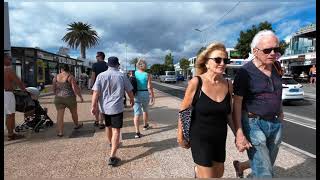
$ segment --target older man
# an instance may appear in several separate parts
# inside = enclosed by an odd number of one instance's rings
[[[17,84],[20,88],[20,89],[25,91],[25,86],[17,76],[15,72],[13,70],[11,64],[11,58],[9,54],[8,53],[4,53],[4,113],[6,116],[6,124],[8,132],[8,141],[13,140],[20,139],[24,137],[23,135],[16,134],[14,133],[15,123],[15,113],[16,109],[15,108],[16,104],[15,97],[13,93],[13,91],[16,87]]]
[[[108,57],[108,70],[99,74],[92,89],[93,90],[92,103],[92,108],[91,113],[94,114],[98,111],[98,98],[99,100],[99,106],[101,111],[104,115],[106,127],[107,138],[111,145],[110,157],[107,165],[116,166],[120,160],[119,158],[115,156],[119,145],[120,130],[123,124],[123,113],[124,109],[123,98],[124,92],[126,91],[130,99],[131,106],[133,106],[134,101],[134,97],[132,91],[133,88],[127,77],[122,73],[118,69],[119,65],[119,61],[117,57]]]
[[[241,152],[247,149],[247,153],[250,160],[250,165],[253,177],[273,177],[273,166],[277,156],[282,135],[282,122],[283,118],[282,101],[282,89],[281,74],[275,64],[276,59],[279,52],[279,41],[276,35],[271,30],[264,30],[257,33],[253,39],[251,45],[251,49],[254,59],[241,67],[236,76],[234,82],[234,100],[233,117],[236,128],[236,145],[239,151]]]

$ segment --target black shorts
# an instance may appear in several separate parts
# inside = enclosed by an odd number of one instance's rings
[[[121,113],[112,115],[108,115],[104,114],[105,120],[105,125],[108,127],[112,126],[110,127],[115,128],[122,128],[123,124],[123,112]]]

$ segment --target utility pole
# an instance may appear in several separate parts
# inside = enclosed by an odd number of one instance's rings
[[[127,43],[125,43],[125,54],[126,58],[125,65],[125,71],[127,74]]]

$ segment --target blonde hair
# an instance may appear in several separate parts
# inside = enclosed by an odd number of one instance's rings
[[[142,67],[144,71],[147,67],[147,65],[146,61],[141,58],[139,58],[136,64],[136,67],[141,70],[142,70]]]
[[[200,53],[197,57],[196,61],[195,66],[196,75],[200,75],[205,73],[206,71],[207,73],[207,69],[206,65],[208,60],[207,57],[211,52],[218,50],[223,51],[227,54],[226,48],[225,48],[224,44],[220,43],[216,42],[218,43],[211,43],[211,44],[207,46],[207,48]]]

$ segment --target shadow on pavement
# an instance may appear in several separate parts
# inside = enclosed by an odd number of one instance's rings
[[[171,130],[177,128],[177,126],[175,125],[170,125],[172,126],[168,126],[157,128],[155,128],[151,127],[150,130],[152,130],[159,129],[159,130],[146,134],[142,133],[142,137],[149,136],[163,132]],[[134,136],[135,136],[135,132],[123,132],[122,135],[122,139],[124,140],[131,139],[135,139]]]
[[[166,139],[161,141],[153,142],[147,142],[142,144],[138,144],[125,146],[121,147],[123,148],[128,148],[143,147],[147,147],[151,148],[149,149],[145,152],[131,159],[121,161],[120,165],[131,162],[132,161],[140,159],[150,155],[156,152],[158,152],[166,150],[177,147],[178,146],[176,138],[172,138],[170,139]]]
[[[314,168],[316,163],[316,159],[312,158],[308,158],[302,163],[287,169],[277,166],[274,167],[276,177],[282,177],[299,178],[303,177],[305,178],[316,177],[316,169]]]
[[[74,123],[72,122],[65,122],[64,125],[64,136],[62,137],[58,137],[56,131],[56,123],[51,127],[46,127],[48,128],[41,129],[39,133],[36,133],[30,129],[28,129],[20,133],[21,134],[25,135],[25,138],[19,140],[11,141],[7,141],[6,139],[7,137],[5,136],[4,146],[13,145],[13,144],[22,143],[28,142],[33,143],[48,141],[53,140],[57,140],[69,138],[82,138],[93,137],[95,133],[100,131],[104,131],[104,129],[99,129],[99,127],[94,127],[93,124],[93,120],[87,120],[83,121],[79,121],[84,123],[83,127],[77,130],[73,129],[74,127]]]

